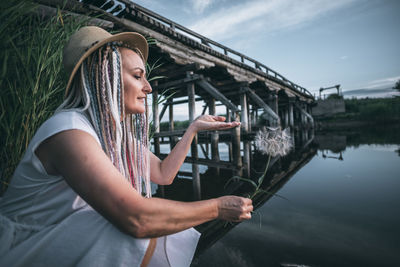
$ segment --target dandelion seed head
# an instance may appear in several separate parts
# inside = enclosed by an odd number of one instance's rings
[[[293,146],[292,139],[290,135],[289,127],[283,130],[279,127],[275,128],[268,127],[259,131],[256,135],[255,140],[256,148],[263,154],[267,154],[274,157],[280,155],[278,156],[283,156],[287,155]]]

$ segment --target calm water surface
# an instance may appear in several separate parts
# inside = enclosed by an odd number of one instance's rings
[[[342,152],[342,160],[336,159],[341,155],[332,152],[319,150],[309,163],[299,170],[277,193],[289,200],[273,197],[257,210],[252,219],[236,226],[208,249],[204,251],[193,261],[192,266],[284,266],[281,264],[294,264],[312,266],[400,266],[400,214],[399,210],[400,200],[400,147],[398,143],[388,145],[376,144],[349,146]]]

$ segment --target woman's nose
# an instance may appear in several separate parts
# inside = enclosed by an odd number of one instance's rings
[[[143,87],[144,92],[148,94],[152,92],[152,88],[149,82],[146,80],[145,82],[144,89]]]

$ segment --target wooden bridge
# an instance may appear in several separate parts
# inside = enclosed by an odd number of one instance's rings
[[[192,172],[194,187],[197,192],[200,186],[198,163],[219,168],[234,168],[240,173],[250,173],[250,150],[249,135],[259,128],[259,118],[263,119],[265,125],[272,126],[290,127],[293,131],[298,128],[313,127],[313,119],[310,113],[314,98],[308,90],[296,84],[260,62],[222,45],[143,7],[127,0],[112,1],[108,0],[34,0],[40,4],[38,12],[47,15],[56,14],[56,7],[63,7],[63,11],[79,16],[89,16],[89,24],[95,24],[107,29],[138,32],[155,41],[150,47],[149,60],[150,65],[156,62],[161,65],[153,71],[152,75],[164,77],[152,82],[153,92],[153,99],[158,99],[160,94],[173,94],[163,105],[153,105],[154,139],[154,150],[161,158],[165,156],[160,151],[160,139],[168,138],[172,148],[184,131],[174,129],[174,107],[179,104],[187,103],[188,121],[194,121],[196,102],[203,102],[202,114],[216,114],[216,106],[225,106],[227,120],[241,120],[241,127],[230,131],[202,133],[193,141],[191,155],[186,161],[194,162]],[[230,137],[229,154],[229,161],[223,161],[219,159],[218,145],[219,139]],[[160,132],[160,122],[168,108],[169,126],[168,131]],[[199,160],[197,148],[208,152],[208,143],[211,148],[211,157]],[[240,144],[244,140],[242,150]],[[203,143],[198,147],[199,140]]]

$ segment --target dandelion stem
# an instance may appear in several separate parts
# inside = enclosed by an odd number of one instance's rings
[[[259,180],[258,178],[258,183],[256,188],[254,192],[253,193],[250,198],[252,199],[257,195],[262,184],[268,170],[271,158],[271,155],[269,155],[266,167],[262,176],[260,176]]]
[[[259,179],[259,184],[257,189],[260,187],[264,179],[266,174],[269,167],[270,162],[271,158],[271,155],[269,155],[266,167],[262,176],[262,180],[260,181]]]

